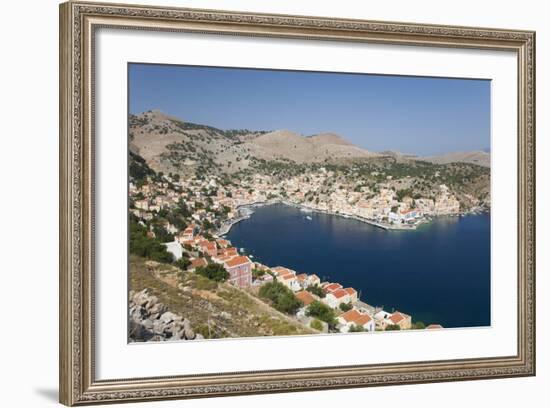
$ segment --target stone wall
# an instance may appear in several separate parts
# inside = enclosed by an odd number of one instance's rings
[[[203,336],[195,332],[192,328],[189,320],[170,311],[168,309],[157,297],[149,293],[149,289],[145,289],[139,292],[130,291],[129,298],[129,341],[134,342],[157,341],[188,340],[203,339]]]

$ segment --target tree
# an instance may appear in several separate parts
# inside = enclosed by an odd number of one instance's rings
[[[353,307],[351,303],[351,302],[347,303],[341,303],[339,306],[340,310],[344,312],[346,312],[352,309]]]
[[[257,279],[262,276],[266,274],[265,270],[257,268],[254,268],[252,271],[252,276],[256,279]]]
[[[314,285],[310,285],[305,289],[308,291],[316,295],[321,298],[324,298],[326,295],[325,291],[318,285],[316,284]]]
[[[398,325],[392,324],[387,326],[386,327],[385,331],[390,331],[401,330],[401,327]]]
[[[129,249],[130,253],[159,262],[166,263],[172,263],[174,260],[173,255],[167,251],[166,246],[161,243],[157,238],[152,238],[147,235],[147,227],[139,223],[134,218],[130,218],[130,242]]]
[[[209,265],[197,267],[194,272],[215,281],[219,282],[227,280],[229,274],[222,265],[213,263],[210,263]]]
[[[129,160],[130,164],[129,167],[129,172],[130,178],[134,180],[137,185],[143,185],[147,180],[148,176],[154,177],[156,175],[154,171],[149,167],[144,159],[140,156],[130,151]]]
[[[162,225],[156,224],[157,225],[153,225],[153,231],[155,234],[156,238],[162,242],[170,242],[174,241],[174,235],[168,232]]]
[[[213,241],[215,238],[214,239],[213,235],[206,231],[204,231],[203,234],[202,234],[205,239],[209,241]]]
[[[421,330],[426,328],[426,325],[421,321],[417,321],[419,322],[415,322],[412,326],[412,330],[413,329]]]
[[[202,223],[202,226],[203,230],[210,230],[214,228],[215,228],[214,224],[207,219],[204,219]]]
[[[354,324],[350,326],[349,332],[364,332],[365,330],[364,326],[360,325],[359,326]]]
[[[305,315],[315,317],[331,325],[336,324],[336,316],[334,311],[328,306],[318,301],[313,301],[309,306]]]
[[[399,201],[400,201],[407,196],[411,196],[412,194],[412,190],[410,189],[400,189],[402,190],[398,190],[396,193],[398,200]]]
[[[187,268],[191,265],[191,261],[187,257],[183,257],[181,258],[175,262],[175,265],[182,270],[187,270]]]
[[[317,319],[311,320],[310,327],[316,330],[321,331],[323,330],[323,325],[321,321]]]
[[[294,294],[291,290],[281,283],[276,281],[265,283],[260,289],[259,292],[260,297],[270,300],[274,308],[284,313],[294,315],[303,304]]]

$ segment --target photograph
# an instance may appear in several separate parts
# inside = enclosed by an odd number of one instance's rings
[[[260,396],[321,390],[337,405],[353,389],[369,387],[369,403],[385,403],[389,390],[406,389],[399,403],[411,401],[411,392],[422,398],[427,384],[440,393],[432,401],[448,400],[448,389],[473,380],[502,379],[500,389],[537,373],[537,332],[536,231],[536,39],[543,22],[523,20],[517,6],[506,18],[495,14],[493,6],[476,6],[476,13],[434,15],[432,6],[403,9],[376,4],[388,13],[376,14],[372,5],[321,9],[318,4],[244,8],[228,5],[108,4],[74,0],[59,5],[59,48],[58,57],[59,91],[58,190],[36,182],[31,189],[58,191],[58,284],[58,311],[59,401],[66,406],[219,397]],[[460,395],[483,399],[468,385]],[[516,395],[531,395],[537,381]]]
[[[491,327],[491,80],[486,78],[461,78],[181,65],[128,62],[127,67],[128,106],[127,131],[128,285],[128,310],[128,342],[188,341],[269,336],[321,335],[367,336],[392,331],[433,331]]]

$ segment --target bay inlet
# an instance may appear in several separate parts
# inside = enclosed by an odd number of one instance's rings
[[[413,316],[414,321],[422,321],[427,324],[438,323],[446,327],[477,327],[490,325],[490,214],[484,214],[459,217],[439,217],[413,231],[387,231],[363,222],[334,215],[314,212],[305,214],[297,208],[283,204],[274,204],[255,208],[251,216],[232,226],[226,237],[238,248],[245,248],[246,253],[254,256],[254,260],[272,267],[279,265],[310,274],[315,273],[323,280],[335,281],[355,288],[360,294],[360,298],[371,305],[384,307],[386,311],[399,310]]]

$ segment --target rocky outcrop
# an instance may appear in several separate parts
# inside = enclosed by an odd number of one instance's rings
[[[203,339],[202,335],[195,333],[189,320],[172,312],[155,296],[149,293],[149,289],[145,289],[139,292],[130,291],[129,302],[129,338],[131,342],[158,341]]]

